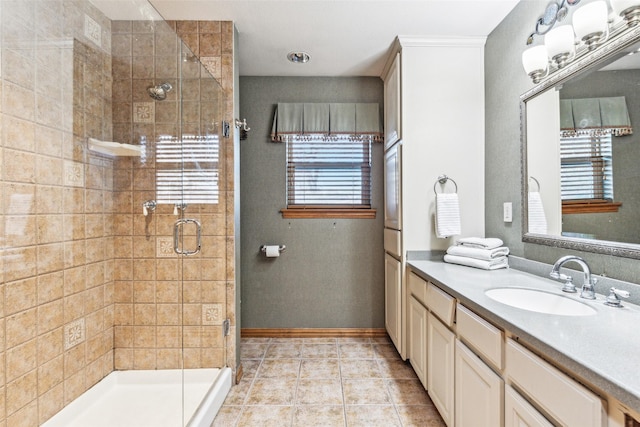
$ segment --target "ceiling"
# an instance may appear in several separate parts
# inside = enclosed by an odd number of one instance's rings
[[[396,36],[429,37],[486,37],[515,6],[519,0],[149,0],[165,20],[233,20],[239,33],[239,51],[240,75],[247,76],[380,76],[390,47]],[[111,19],[140,19],[139,6],[145,0],[90,0]],[[292,51],[306,51],[312,59],[306,64],[291,64],[285,56]]]

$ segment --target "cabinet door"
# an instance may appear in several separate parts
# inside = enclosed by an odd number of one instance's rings
[[[401,289],[402,277],[401,262],[397,260],[388,254],[385,254],[385,323],[386,329],[391,339],[400,353],[401,349],[401,313],[402,308],[401,303]]]
[[[385,153],[384,176],[384,224],[386,228],[397,230],[401,230],[402,226],[401,181],[401,142],[392,147]]]
[[[394,143],[401,138],[401,131],[400,127],[401,119],[401,102],[400,57],[400,53],[397,53],[391,66],[384,82],[384,111],[385,133],[385,149],[389,147]]]
[[[428,393],[447,426],[454,427],[454,370],[455,336],[444,324],[429,312],[428,319],[427,330],[427,385]]]
[[[409,299],[409,316],[408,355],[410,362],[422,384],[426,388],[427,384],[426,380],[427,346],[427,309],[412,295]]]
[[[482,360],[460,341],[456,340],[455,369],[455,418],[457,427],[502,427],[503,399],[503,380],[486,365]]]
[[[504,427],[552,427],[552,424],[531,405],[513,389],[508,384],[505,388],[505,414]]]

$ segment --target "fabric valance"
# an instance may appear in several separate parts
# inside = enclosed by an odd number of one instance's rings
[[[282,142],[295,136],[309,136],[322,135],[326,137],[341,135],[347,135],[353,138],[370,138],[374,141],[382,141],[383,136],[380,119],[379,105],[375,103],[278,103],[274,117],[271,138],[272,142]]]
[[[571,99],[564,99],[560,100],[560,116],[561,134],[565,137],[576,135],[594,135],[610,133],[615,136],[621,136],[633,134],[629,114],[627,108],[625,96],[618,97],[589,98]]]

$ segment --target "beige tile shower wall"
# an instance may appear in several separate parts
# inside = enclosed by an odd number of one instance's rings
[[[155,155],[154,142],[158,136],[183,133],[203,134],[221,124],[222,119],[230,120],[229,104],[220,103],[210,75],[185,51],[178,71],[179,42],[174,32],[175,28],[190,45],[194,39],[204,47],[210,61],[203,61],[214,76],[221,78],[224,74],[222,40],[229,23],[165,22],[151,26],[146,23],[116,20],[113,24],[113,126],[115,139],[146,145],[146,155],[140,159],[119,159],[114,174],[115,204],[114,224],[115,244],[115,369],[147,369],[180,368],[183,362],[181,350],[184,345],[184,367],[223,367],[227,361],[226,346],[231,361],[235,361],[235,344],[222,336],[222,321],[229,316],[233,321],[234,305],[233,236],[233,204],[229,199],[233,177],[227,173],[231,145],[222,140],[220,170],[220,203],[215,205],[190,205],[184,215],[200,220],[203,227],[202,252],[196,256],[179,259],[173,251],[173,206],[161,205],[149,216],[142,216],[142,202],[155,198]],[[145,88],[168,81],[174,88],[164,101],[152,101]],[[182,91],[182,129],[178,129],[179,117],[178,84]],[[200,41],[199,28],[206,31]],[[227,292],[233,297],[227,304]]]
[[[111,95],[110,22],[87,2],[65,2],[53,0],[1,2],[2,59],[1,82],[2,98],[0,160],[1,193],[0,202],[0,263],[2,270],[0,295],[0,425],[38,425],[113,370],[113,230],[112,160],[87,152],[86,137],[111,139]]]

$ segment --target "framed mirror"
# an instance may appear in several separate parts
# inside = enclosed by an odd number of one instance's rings
[[[640,48],[640,24],[614,32],[607,41],[592,51],[584,53],[568,65],[557,71],[520,97],[521,126],[522,200],[523,241],[562,248],[640,259],[640,53],[635,54]],[[622,115],[628,114],[628,124],[611,124],[606,118],[620,111],[610,104],[624,105]],[[596,124],[590,122],[589,115],[601,120]]]

